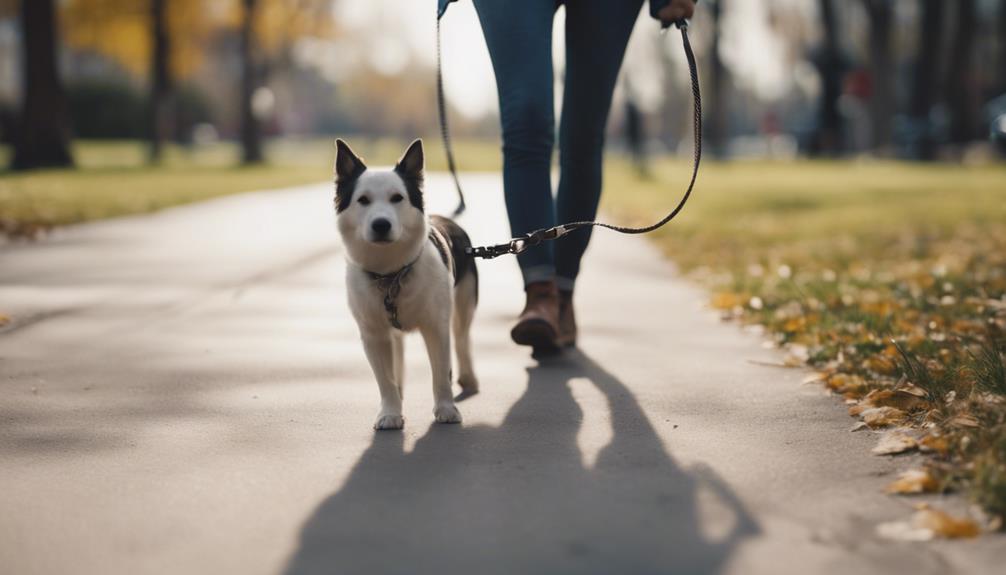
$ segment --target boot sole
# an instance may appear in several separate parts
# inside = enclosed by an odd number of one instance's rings
[[[560,347],[557,340],[557,335],[556,331],[547,321],[538,319],[530,319],[520,323],[512,329],[511,334],[512,340],[519,345],[530,346],[533,348],[535,353],[552,353],[558,351]]]

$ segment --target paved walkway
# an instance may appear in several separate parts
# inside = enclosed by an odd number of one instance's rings
[[[343,262],[331,216],[330,185],[236,196],[154,214],[71,228],[40,244],[0,248],[0,306],[16,320],[0,331],[0,571],[12,574],[266,573],[892,573],[994,572],[1006,562],[1004,539],[991,537],[965,543],[895,544],[876,539],[875,524],[908,516],[909,502],[882,495],[882,488],[905,463],[868,455],[875,436],[848,431],[852,423],[839,402],[800,382],[804,373],[751,363],[779,358],[735,326],[723,324],[702,307],[703,295],[676,277],[644,240],[599,232],[589,255],[577,303],[583,331],[582,351],[539,364],[507,340],[508,327],[521,299],[515,263],[506,258],[480,263],[484,294],[473,334],[483,393],[461,403],[463,426],[433,426],[429,376],[421,341],[409,338],[405,432],[376,434],[370,430],[379,399],[344,300]],[[480,244],[506,237],[497,177],[467,175],[471,212],[462,221]],[[447,179],[432,175],[433,205],[450,204]]]

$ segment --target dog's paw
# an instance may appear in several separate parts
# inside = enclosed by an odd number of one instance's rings
[[[374,424],[374,430],[396,430],[404,428],[404,417],[399,414],[380,414]]]
[[[475,395],[479,390],[479,384],[478,380],[474,374],[461,374],[458,379],[458,383],[466,396]]]
[[[443,403],[434,408],[434,412],[435,418],[438,423],[460,423],[462,420],[462,416],[454,403]]]

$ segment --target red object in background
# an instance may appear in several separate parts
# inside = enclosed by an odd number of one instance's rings
[[[781,124],[778,116],[775,111],[768,111],[763,115],[761,123],[761,133],[773,135],[781,132]]]
[[[859,68],[846,75],[844,82],[844,92],[857,98],[863,100],[868,100],[872,96],[873,90],[873,79],[868,69],[863,68]]]

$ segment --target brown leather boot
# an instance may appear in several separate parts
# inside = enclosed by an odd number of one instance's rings
[[[572,347],[576,345],[577,333],[577,328],[573,305],[573,291],[559,290],[559,332],[557,340],[558,344],[562,347]]]
[[[535,353],[547,353],[557,351],[559,347],[557,340],[559,329],[558,323],[559,313],[559,299],[557,287],[554,281],[545,281],[528,284],[525,289],[527,297],[526,305],[519,317],[518,322],[511,332],[511,336],[514,342],[520,345],[532,346]]]

